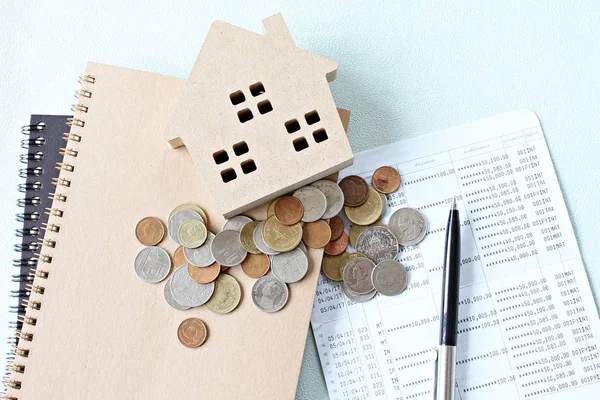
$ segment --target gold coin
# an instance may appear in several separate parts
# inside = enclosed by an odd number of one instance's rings
[[[332,256],[336,256],[341,254],[348,248],[349,239],[345,232],[337,240],[333,240],[328,243],[324,248],[325,254]]]
[[[382,209],[381,214],[379,217],[380,220],[384,215],[386,212],[388,208],[388,200],[386,195],[382,193],[379,193],[380,196],[382,200]]]
[[[263,239],[267,246],[278,252],[285,252],[293,250],[299,244],[302,239],[302,228],[299,223],[289,226],[281,224],[274,215],[267,219],[263,227],[262,234]]]
[[[257,279],[265,275],[269,270],[270,264],[270,260],[268,256],[264,254],[249,254],[245,260],[241,264],[242,269],[245,274],[251,278]]]
[[[253,254],[262,254],[260,250],[256,246],[254,242],[253,235],[254,237],[254,231],[256,227],[261,221],[253,221],[246,224],[242,229],[240,233],[240,239],[242,246],[248,253]]]
[[[355,224],[366,226],[375,222],[381,215],[383,207],[383,203],[379,193],[369,186],[369,194],[366,202],[357,207],[353,207],[345,206],[344,209],[349,220]]]
[[[325,247],[329,242],[331,238],[331,230],[328,223],[323,220],[318,220],[318,221],[306,223],[302,229],[303,233],[302,238],[306,246],[317,249]]]
[[[179,246],[175,251],[173,255],[173,263],[175,267],[178,267],[187,264],[187,260],[185,259],[184,252],[183,253],[184,248],[183,246]]]
[[[354,248],[356,248],[356,243],[359,235],[366,229],[370,226],[385,226],[385,224],[380,220],[379,220],[374,223],[368,226],[363,226],[355,224],[350,225],[349,236],[350,245]]]
[[[359,257],[366,258],[368,257],[362,253],[357,252],[353,253],[349,253],[349,255],[348,259],[345,264],[341,265],[340,272],[340,274],[343,274],[343,272],[346,266],[349,261]]]
[[[190,210],[192,210],[198,213],[204,220],[205,225],[208,226],[209,222],[208,217],[205,211],[199,206],[195,204],[191,203],[186,203],[178,206],[170,213],[168,220],[170,220],[173,215],[178,212],[185,209]]]
[[[206,241],[207,237],[207,230],[205,225],[199,220],[192,219],[183,223],[180,227],[178,231],[178,237],[179,241],[184,247],[191,248],[196,248],[202,245]]]
[[[158,218],[152,217],[146,217],[141,220],[137,223],[135,230],[136,237],[141,244],[148,246],[153,246],[161,242],[164,237],[165,233],[165,229],[163,224]]]
[[[198,267],[188,264],[188,272],[191,278],[198,283],[203,284],[207,284],[214,281],[219,275],[221,271],[221,266],[216,262],[207,267]]]
[[[350,255],[348,252],[344,252],[337,256],[324,255],[323,258],[322,269],[324,274],[330,279],[334,281],[342,281],[341,268],[347,264]]]
[[[241,298],[241,288],[239,283],[233,276],[226,274],[220,274],[215,282],[215,286],[213,295],[205,304],[206,308],[215,313],[220,314],[227,314],[234,310],[240,302]]]
[[[203,344],[206,339],[207,335],[207,330],[206,326],[204,322],[197,318],[188,318],[181,323],[178,328],[177,334],[178,338],[182,345],[189,348],[194,348],[198,347]]]
[[[273,216],[275,212],[275,206],[279,198],[276,198],[269,203],[267,211],[267,218]]]

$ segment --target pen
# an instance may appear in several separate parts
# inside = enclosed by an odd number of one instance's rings
[[[456,359],[458,308],[460,280],[460,250],[461,246],[459,213],[457,208],[455,196],[452,203],[447,225],[443,273],[443,283],[440,324],[440,338],[437,358],[435,364],[435,400],[454,400],[455,365]]]

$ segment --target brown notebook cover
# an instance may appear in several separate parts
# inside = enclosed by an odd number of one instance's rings
[[[181,203],[198,203],[209,215],[211,232],[219,232],[224,223],[202,177],[196,170],[185,148],[171,149],[164,140],[164,132],[169,114],[176,105],[184,80],[170,77],[94,63],[89,63],[85,73],[93,78],[84,81],[79,94],[80,111],[76,113],[72,134],[80,135],[80,142],[72,135],[67,146],[77,151],[77,157],[65,156],[61,177],[71,181],[70,187],[60,187],[52,206],[64,210],[63,217],[51,216],[48,223],[57,225],[59,232],[47,231],[45,238],[56,242],[55,248],[44,246],[31,298],[40,309],[28,307],[23,328],[31,337],[19,340],[14,372],[10,376],[8,395],[21,399],[293,399],[295,394],[322,255],[320,250],[309,250],[309,270],[305,279],[290,286],[290,298],[284,309],[270,315],[254,307],[250,294],[254,281],[236,267],[228,270],[242,285],[243,296],[240,306],[229,315],[215,315],[204,307],[182,312],[169,307],[163,297],[163,283],[152,285],[142,282],[134,273],[133,260],[141,248],[134,235],[135,224],[144,216],[156,216],[165,221],[171,210]],[[207,323],[209,334],[206,344],[197,349],[187,349],[178,342],[176,331],[181,321],[189,317],[199,317]],[[166,237],[160,245],[172,254],[177,245]],[[247,213],[254,218],[265,217],[266,210],[264,206]]]

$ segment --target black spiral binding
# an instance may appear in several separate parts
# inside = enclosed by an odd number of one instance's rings
[[[34,195],[41,190],[41,184],[34,179],[44,173],[43,168],[34,164],[43,160],[44,156],[43,147],[47,140],[42,136],[45,124],[25,125],[21,132],[29,137],[21,142],[22,148],[26,148],[30,151],[21,157],[21,161],[29,165],[20,171],[19,176],[27,179],[26,183],[19,185],[19,190],[27,195],[18,202],[21,207],[29,206],[27,211],[17,215],[17,219],[22,222],[38,221],[43,213],[48,215],[48,222],[36,227],[18,229],[16,234],[24,240],[15,246],[15,250],[22,254],[21,258],[14,261],[14,265],[20,268],[20,273],[13,275],[13,280],[22,283],[19,289],[10,294],[15,297],[27,296],[26,300],[10,309],[19,315],[16,322],[12,325],[16,334],[8,339],[13,348],[7,356],[6,371],[4,378],[5,391],[0,394],[1,399],[18,400],[18,392],[22,386],[21,376],[26,372],[26,362],[30,355],[29,345],[35,338],[34,330],[43,304],[42,298],[46,289],[44,281],[50,279],[52,256],[41,251],[50,251],[57,246],[56,236],[60,231],[60,220],[64,212],[61,206],[68,198],[67,191],[71,184],[70,174],[75,170],[74,161],[80,155],[76,145],[82,141],[81,129],[85,126],[85,115],[89,109],[83,102],[92,96],[91,85],[95,84],[96,78],[90,75],[84,75],[79,78],[82,87],[74,93],[79,102],[70,108],[76,113],[75,117],[67,119],[67,125],[71,128],[69,133],[64,133],[62,138],[67,142],[67,146],[60,149],[60,154],[64,157],[63,162],[56,162],[56,169],[60,170],[60,177],[51,179],[57,190],[49,195],[53,205],[43,210],[37,210],[41,203],[41,197]],[[30,272],[24,273],[23,267],[28,267]],[[41,239],[42,229],[45,233]]]

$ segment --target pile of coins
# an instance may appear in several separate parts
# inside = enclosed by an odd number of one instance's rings
[[[377,293],[388,296],[398,295],[405,290],[408,280],[407,271],[397,259],[399,254],[399,246],[410,246],[418,244],[425,236],[427,228],[424,216],[417,210],[410,208],[402,208],[391,214],[387,227],[381,220],[388,207],[386,195],[393,193],[400,188],[401,178],[396,169],[388,166],[382,166],[373,173],[371,186],[361,177],[355,175],[347,176],[338,183],[344,195],[344,212],[350,224],[348,237],[344,238],[342,233],[339,239],[329,243],[325,248],[322,271],[330,280],[342,282],[342,289],[348,298],[356,302],[365,302],[375,297]],[[344,232],[344,221],[337,216],[329,220],[332,230]],[[356,252],[345,251],[349,244]]]
[[[170,238],[180,245],[171,257],[167,251],[157,246],[164,238],[166,229],[158,218],[146,217],[136,225],[136,238],[147,247],[140,251],[135,260],[135,271],[139,278],[149,283],[158,283],[167,278],[174,264],[175,270],[164,286],[164,296],[167,303],[178,311],[203,306],[218,314],[226,314],[233,311],[241,301],[242,294],[239,282],[225,271],[232,267],[240,267],[247,276],[257,280],[253,285],[251,296],[256,307],[265,312],[276,312],[284,307],[289,297],[288,285],[300,281],[308,272],[307,248],[324,248],[328,254],[341,254],[348,245],[348,237],[343,231],[343,223],[338,217],[330,224],[326,220],[337,215],[344,207],[344,192],[334,181],[321,180],[272,201],[268,206],[267,220],[255,221],[246,216],[239,215],[227,220],[222,231],[215,234],[208,230],[208,219],[205,211],[195,204],[183,204],[174,209],[169,216],[167,225]],[[196,321],[185,320],[177,334],[182,344],[189,347],[203,343],[206,335],[206,326]]]

